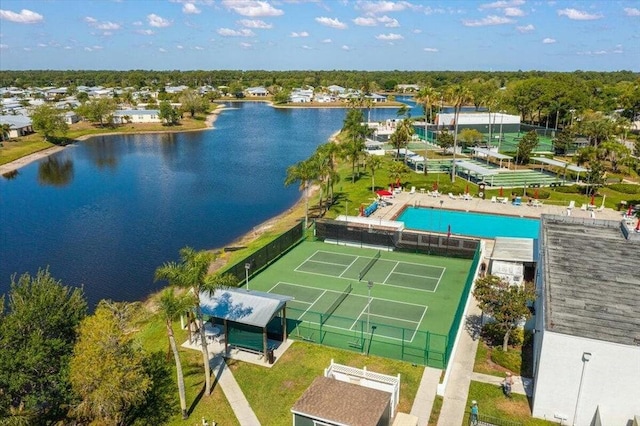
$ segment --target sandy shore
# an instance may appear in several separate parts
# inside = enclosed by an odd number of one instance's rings
[[[84,135],[76,139],[76,141],[82,141],[87,140],[93,137],[108,135],[137,134],[170,133],[175,133],[207,130],[215,128],[214,124],[218,116],[225,108],[223,107],[219,107],[208,115],[205,120],[206,128],[202,129],[182,130],[140,131],[142,132],[115,132]],[[0,166],[0,175],[3,174],[14,171],[33,162],[40,160],[65,149],[65,146],[55,146],[28,155],[15,160],[9,163]]]

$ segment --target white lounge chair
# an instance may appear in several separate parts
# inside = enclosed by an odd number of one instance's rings
[[[416,189],[415,186],[412,186],[410,191],[409,192],[410,194],[414,194],[416,193]]]
[[[448,195],[450,199],[454,199],[454,200],[458,198],[459,197],[456,197],[453,193],[449,192]]]
[[[492,196],[491,199],[491,203],[497,203],[497,198],[496,196]]]
[[[461,198],[465,200],[472,200],[473,198],[471,194],[467,193],[463,194]]]
[[[582,204],[580,209],[583,211],[587,211],[588,207],[586,203],[584,203]]]
[[[543,206],[543,202],[542,202],[538,200],[533,200],[532,205],[534,207],[541,207]]]
[[[571,200],[567,208],[567,209],[571,210],[571,209],[575,208],[575,201],[573,200]]]

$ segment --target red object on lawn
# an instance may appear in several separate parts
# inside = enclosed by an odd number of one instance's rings
[[[437,182],[433,184],[433,190],[436,191],[438,190],[438,186]]]
[[[534,198],[537,199],[539,198],[539,190],[536,188],[534,192]]]
[[[628,216],[628,217],[632,215],[632,206],[630,205],[627,212],[626,216]]]
[[[503,187],[500,187],[499,192],[499,196],[502,197],[503,197]]]
[[[590,205],[595,205],[595,195],[593,194],[592,193],[591,198]]]
[[[635,231],[640,232],[640,220],[639,218],[636,226]]]
[[[469,186],[467,183],[465,193],[468,194],[469,194]]]
[[[392,196],[393,195],[390,191],[384,190],[378,190],[380,191],[376,191],[376,194],[382,197],[388,196]]]

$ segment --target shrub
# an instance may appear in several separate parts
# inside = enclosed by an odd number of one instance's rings
[[[514,351],[503,352],[501,347],[497,347],[492,350],[491,355],[491,360],[495,363],[517,374],[520,374],[522,359],[522,355],[520,351]]]
[[[569,186],[560,186],[555,188],[555,191],[561,193],[569,193],[569,194],[573,193],[577,194],[582,193],[582,191],[580,187],[576,185],[571,185]]]
[[[623,193],[626,194],[640,194],[640,185],[634,184],[620,183],[616,183],[618,184],[614,184],[608,185],[608,188],[617,192]]]
[[[483,326],[482,336],[487,343],[491,346],[501,346],[503,341],[504,333],[498,328],[497,324],[493,323],[488,323]],[[524,331],[520,328],[519,328],[511,332],[508,344],[511,346],[518,346],[522,344],[524,339]]]
[[[548,199],[550,196],[550,192],[539,188],[537,189],[532,188],[528,188],[526,191],[526,196],[529,197],[534,198],[536,194],[536,189],[538,193],[538,199]]]

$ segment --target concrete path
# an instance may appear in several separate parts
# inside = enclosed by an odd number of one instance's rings
[[[419,418],[418,425],[423,426],[427,425],[433,407],[433,403],[437,392],[437,387],[440,380],[441,370],[429,367],[425,367],[421,381],[410,413],[410,414]]]
[[[219,355],[210,360],[213,373],[217,383],[220,385],[241,426],[260,426],[260,423],[239,386],[232,373],[226,365],[224,358]]]
[[[529,396],[532,396],[532,386],[533,384],[532,379],[519,376],[513,376],[512,392]],[[499,387],[505,378],[496,376],[473,372],[471,376],[471,380],[486,383],[493,384]]]

